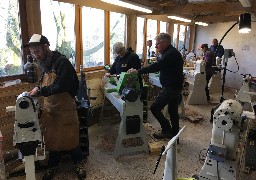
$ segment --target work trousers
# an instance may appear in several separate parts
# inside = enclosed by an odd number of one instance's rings
[[[170,133],[170,132],[174,135],[176,135],[179,131],[179,120],[178,107],[181,102],[182,98],[181,90],[174,90],[170,88],[162,88],[158,95],[154,101],[150,108],[153,115],[158,121],[160,123],[162,130],[163,133]],[[164,116],[162,112],[163,108],[167,105],[168,105],[168,112],[170,115],[170,121],[166,118]],[[170,123],[171,120],[171,125]]]
[[[58,166],[61,159],[61,155],[65,153],[67,153],[71,155],[72,160],[74,164],[77,164],[81,162],[82,160],[82,155],[80,147],[78,147],[69,151],[49,151],[49,154],[48,167],[51,168]]]
[[[206,75],[206,85],[205,90],[207,98],[207,100],[210,100],[209,89],[208,85],[210,80],[212,76],[213,75]]]

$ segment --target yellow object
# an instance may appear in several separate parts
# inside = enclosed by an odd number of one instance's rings
[[[165,145],[169,142],[163,141],[157,141],[159,142],[155,142],[149,143],[149,149],[151,154],[159,154],[163,145]]]

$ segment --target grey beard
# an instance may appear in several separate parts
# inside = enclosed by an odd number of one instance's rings
[[[45,72],[48,72],[52,70],[53,60],[51,57],[47,57],[45,58],[39,62],[41,67],[43,68]]]

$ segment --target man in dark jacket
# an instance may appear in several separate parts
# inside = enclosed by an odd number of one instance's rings
[[[45,180],[50,180],[58,171],[58,167],[62,152],[70,152],[73,161],[76,165],[76,172],[79,179],[82,179],[86,177],[86,172],[83,167],[82,158],[82,154],[79,145],[79,123],[76,109],[75,96],[78,90],[78,78],[72,65],[67,58],[56,51],[51,51],[49,48],[50,44],[48,40],[44,35],[34,34],[28,43],[23,46],[25,47],[29,47],[32,57],[39,62],[42,71],[42,77],[39,86],[35,87],[30,93],[30,95],[40,95],[44,97],[43,111],[41,117],[41,121],[43,129],[45,144],[46,148],[49,152],[48,168],[42,179]]]
[[[132,52],[131,49],[126,49],[122,42],[118,42],[113,45],[113,51],[116,56],[115,60],[113,64],[110,69],[106,75],[107,76],[115,74],[118,75],[122,73],[120,72],[127,72],[130,68],[139,69],[141,68],[141,63],[139,57],[136,53]]]
[[[143,68],[139,70],[131,69],[127,71],[130,73],[136,73],[141,74],[152,73],[160,71],[160,77],[159,77],[162,88],[155,100],[151,106],[151,111],[154,116],[160,124],[162,129],[161,131],[153,134],[155,138],[160,139],[168,138],[169,139],[176,135],[179,131],[179,121],[178,106],[181,101],[181,90],[182,92],[184,78],[183,73],[183,60],[181,55],[179,51],[171,45],[171,36],[166,33],[160,33],[155,37],[156,43],[156,47],[161,55],[161,59],[155,63]],[[171,125],[168,119],[166,119],[161,111],[168,104],[168,111],[170,115]]]

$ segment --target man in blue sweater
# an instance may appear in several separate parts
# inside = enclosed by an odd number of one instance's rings
[[[171,36],[166,33],[160,33],[155,37],[156,43],[156,47],[161,55],[161,59],[155,63],[143,68],[138,70],[134,69],[127,70],[130,73],[134,73],[143,74],[152,73],[160,71],[160,81],[162,88],[158,95],[153,103],[150,108],[153,115],[158,121],[160,123],[162,130],[152,135],[157,139],[163,139],[165,138],[170,139],[174,136],[179,132],[179,121],[178,106],[181,101],[181,90],[182,92],[184,78],[183,73],[183,60],[181,55],[179,51],[171,45]],[[171,125],[169,120],[164,117],[162,110],[168,104],[168,111],[170,115]]]
[[[214,55],[216,57],[222,58],[222,57],[224,54],[224,50],[223,46],[218,44],[218,40],[216,38],[214,39],[213,39],[211,47],[210,45],[210,50]]]

